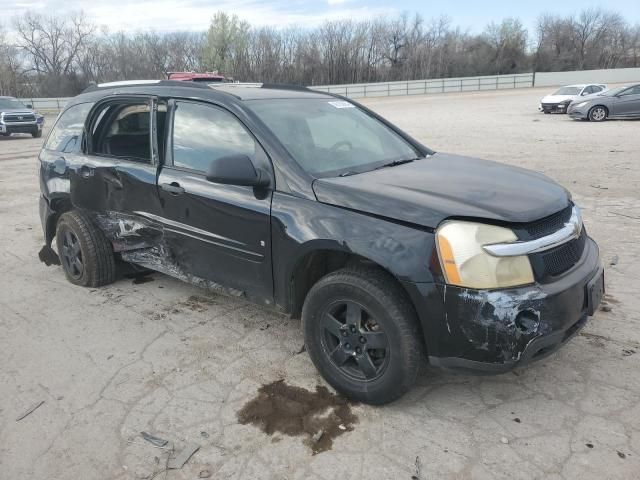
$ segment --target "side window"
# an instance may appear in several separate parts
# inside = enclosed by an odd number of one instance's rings
[[[602,91],[603,89],[602,87],[598,86],[592,86],[592,93],[597,93]]]
[[[84,103],[75,105],[64,111],[58,119],[46,142],[45,149],[56,151],[63,153],[74,153],[80,151],[81,147],[85,120],[87,115],[92,107],[94,103]]]
[[[217,107],[187,102],[176,102],[176,108],[173,127],[173,164],[177,167],[186,168],[202,172],[206,172],[212,160],[225,156],[235,154],[244,154],[253,158],[258,147],[255,141],[240,122],[231,114]]]
[[[147,163],[151,161],[150,108],[149,103],[112,103],[104,106],[96,115],[97,120],[93,124],[93,154],[133,160]]]
[[[583,94],[583,95],[587,95],[591,94],[595,92],[595,87],[591,86],[587,86],[584,91]]]

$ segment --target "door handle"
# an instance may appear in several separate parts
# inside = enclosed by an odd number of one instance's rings
[[[81,176],[81,177],[86,178],[92,177],[94,175],[95,169],[86,165],[84,165],[80,168],[79,172]]]
[[[160,185],[161,189],[171,194],[172,195],[179,195],[184,193],[185,189],[184,188],[180,186],[180,184],[176,182],[173,182],[169,184],[165,183]]]

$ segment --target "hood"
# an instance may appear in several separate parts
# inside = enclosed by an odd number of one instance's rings
[[[543,218],[559,211],[570,204],[570,195],[563,187],[542,174],[494,162],[441,153],[409,163],[345,177],[317,179],[313,184],[314,193],[320,202],[435,229],[447,217],[463,217],[480,218],[513,223],[529,222]]]
[[[541,101],[541,103],[560,103],[566,101],[572,101],[577,99],[581,97],[578,95],[548,95],[544,97],[543,97]]]

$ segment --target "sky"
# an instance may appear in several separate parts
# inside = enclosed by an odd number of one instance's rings
[[[450,0],[437,2],[426,0],[396,0],[392,2],[380,0],[272,0],[268,1],[246,0],[158,0],[154,1],[110,0],[0,0],[0,23],[8,21],[12,16],[30,10],[45,14],[63,14],[67,12],[83,10],[97,25],[107,25],[110,31],[200,31],[206,29],[214,12],[221,10],[233,13],[255,25],[281,26],[296,25],[304,27],[313,27],[327,20],[350,18],[358,20],[382,16],[396,16],[404,12],[418,12],[428,19],[445,15],[449,17],[454,25],[478,34],[489,23],[510,16],[519,17],[525,26],[533,32],[537,18],[543,11],[561,15],[571,15],[586,7],[599,7],[618,11],[631,23],[640,23],[640,0],[613,1],[609,0],[544,0],[526,1]]]

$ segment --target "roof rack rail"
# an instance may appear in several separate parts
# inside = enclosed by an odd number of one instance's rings
[[[172,86],[177,87],[200,88],[208,88],[207,84],[195,82],[191,82],[168,80],[127,80],[123,81],[116,81],[97,84],[93,84],[86,88],[82,93],[86,93],[105,88],[118,88],[142,86],[146,85],[149,86]]]
[[[306,86],[300,85],[290,84],[268,83],[263,83],[261,88],[270,89],[292,90],[307,91],[310,89]]]

